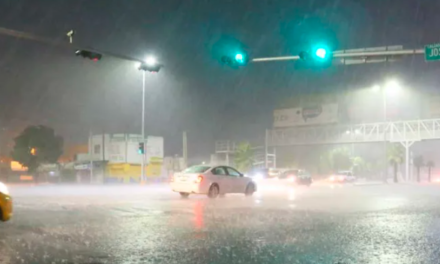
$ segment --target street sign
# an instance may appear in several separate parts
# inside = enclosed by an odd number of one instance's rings
[[[427,61],[431,61],[440,60],[440,43],[435,43],[437,44],[432,44],[425,46],[425,60]]]

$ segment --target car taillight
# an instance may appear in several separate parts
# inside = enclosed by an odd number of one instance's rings
[[[195,181],[195,183],[201,183],[203,180],[203,176],[201,175],[199,175]]]

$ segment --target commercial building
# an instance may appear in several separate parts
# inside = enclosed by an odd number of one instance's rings
[[[88,153],[77,155],[74,167],[77,172],[77,181],[81,183],[131,183],[140,182],[142,157],[144,156],[139,153],[139,143],[143,141],[141,135],[135,134],[103,134],[99,135],[91,135],[88,140]],[[166,173],[164,172],[163,159],[164,154],[163,149],[163,137],[148,136],[145,140],[145,174],[148,180],[158,180],[162,178],[166,178]]]

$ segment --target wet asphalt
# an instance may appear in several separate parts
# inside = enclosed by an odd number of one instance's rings
[[[171,192],[166,185],[128,186],[12,186],[11,190],[14,200],[14,218],[9,222],[0,224],[0,263],[117,263],[208,263],[212,264],[223,263],[370,263],[440,263],[440,186],[407,184],[371,185],[355,186],[351,185],[333,186],[322,184],[309,187],[287,187],[283,185],[262,184],[259,192],[251,198],[236,194],[212,200],[204,196],[191,196],[187,199],[181,199],[179,195]]]

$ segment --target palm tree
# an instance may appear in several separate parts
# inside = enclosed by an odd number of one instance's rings
[[[397,183],[398,181],[397,174],[398,170],[398,166],[404,162],[405,161],[404,154],[404,147],[397,143],[395,143],[388,147],[387,155],[388,157],[388,162],[393,166],[394,178],[394,182]]]
[[[250,143],[245,141],[238,144],[235,154],[235,164],[239,170],[243,171],[247,171],[248,170],[252,167],[254,160],[254,152]]]
[[[428,181],[431,182],[431,171],[432,167],[435,167],[435,163],[433,161],[429,161],[426,163],[426,167],[428,167]]]
[[[416,168],[417,174],[417,182],[420,182],[420,172],[421,166],[422,168],[425,164],[424,163],[424,159],[422,155],[418,155],[420,156],[416,156],[413,160],[413,163]]]
[[[367,163],[362,157],[358,156],[351,158],[352,162],[352,166],[351,170],[352,170],[354,174],[358,176],[364,173],[368,170],[367,167]]]

